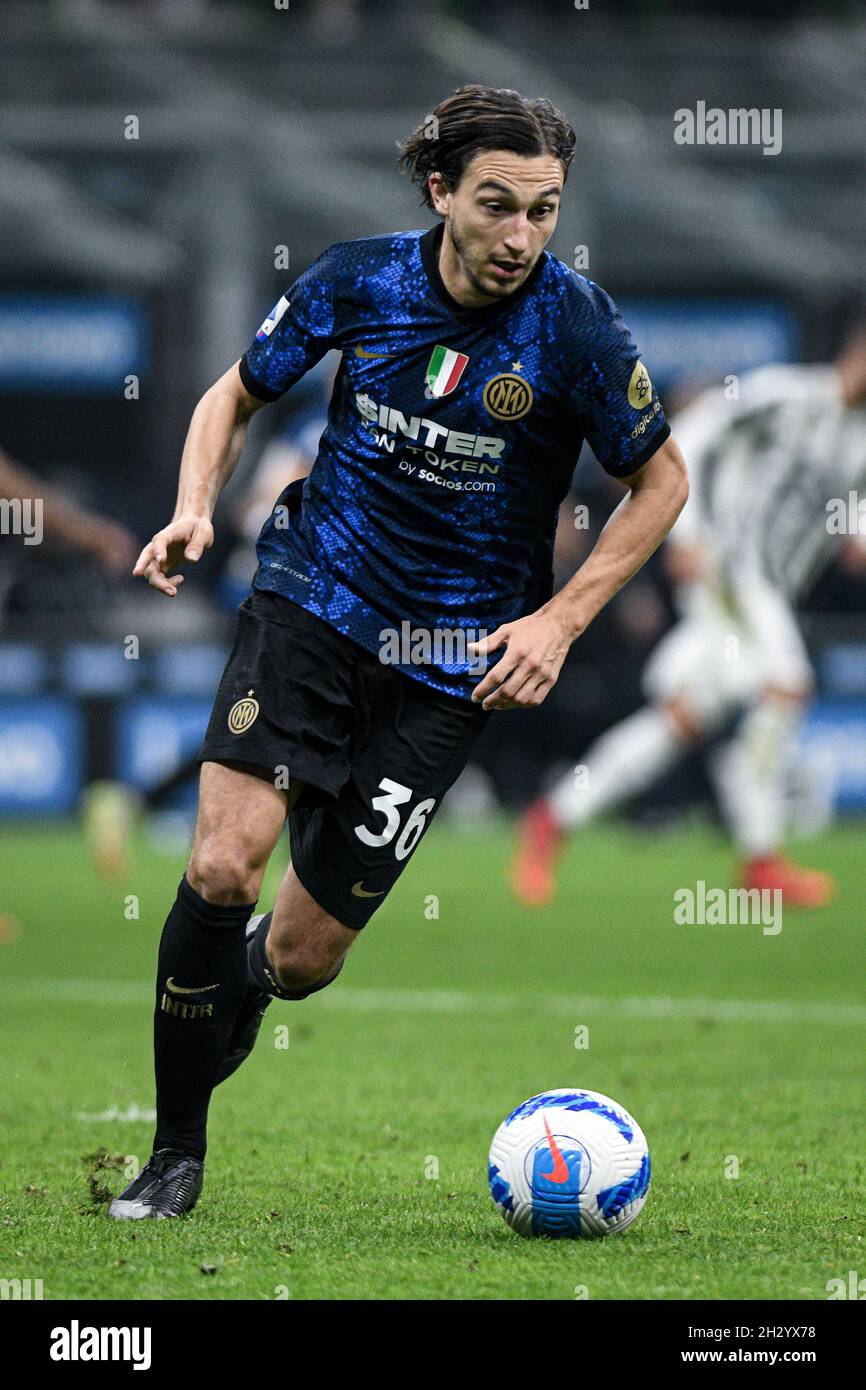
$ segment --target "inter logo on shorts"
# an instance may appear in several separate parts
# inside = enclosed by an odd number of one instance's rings
[[[259,703],[254,697],[251,689],[247,696],[240,699],[230,709],[228,717],[228,727],[231,733],[238,735],[244,733],[252,724],[258,716],[260,708]]]
[[[520,419],[531,409],[534,399],[532,388],[524,378],[516,373],[501,373],[489,380],[484,388],[482,400],[489,413],[498,419],[510,421]]]

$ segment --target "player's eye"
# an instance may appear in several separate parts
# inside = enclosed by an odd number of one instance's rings
[[[502,204],[495,201],[489,201],[484,204],[487,211],[495,213],[502,211]]]

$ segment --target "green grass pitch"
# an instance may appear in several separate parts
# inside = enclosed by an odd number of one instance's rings
[[[74,826],[4,831],[1,912],[20,920],[18,939],[0,945],[4,1064],[0,1116],[0,1278],[42,1279],[44,1298],[343,1299],[826,1299],[828,1280],[865,1274],[861,1106],[864,1084],[862,829],[844,826],[802,848],[804,856],[839,875],[840,896],[822,913],[786,914],[780,935],[766,937],[758,926],[679,926],[672,919],[675,888],[728,882],[729,854],[719,838],[699,827],[650,835],[613,825],[586,833],[569,846],[560,900],[548,911],[530,914],[512,903],[504,880],[512,833],[506,823],[474,831],[438,823],[357,945],[337,985],[303,1004],[272,1006],[252,1060],[215,1095],[205,1191],[193,1216],[178,1222],[117,1224],[106,1218],[105,1199],[125,1183],[117,1162],[148,1157],[153,1103],[150,1057],[151,977],[158,935],[183,865],[137,841],[130,883],[114,889],[96,882]],[[487,1194],[485,1153],[493,1130],[514,1105],[542,1089],[578,1084],[610,1094],[632,1111],[650,1139],[654,1178],[646,1210],[624,1235],[598,1242],[526,1240],[508,1231]],[[139,920],[127,916],[131,893],[138,897]],[[273,898],[274,868],[260,902]]]

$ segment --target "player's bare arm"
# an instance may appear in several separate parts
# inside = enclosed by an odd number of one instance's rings
[[[480,654],[494,652],[504,645],[507,651],[480,681],[472,698],[490,710],[540,705],[556,681],[569,648],[603,608],[652,555],[672,527],[688,498],[688,478],[681,452],[673,439],[669,437],[651,458],[626,481],[629,491],[609,520],[587,560],[558,594],[536,612],[502,626],[473,648]]]
[[[177,503],[172,521],[156,534],[140,554],[133,571],[136,576],[144,576],[151,586],[171,597],[176,595],[184,576],[174,572],[182,561],[196,563],[213,542],[212,516],[221,491],[233,473],[244,446],[249,419],[265,402],[251,395],[243,386],[236,363],[208,389],[194,410],[186,440],[181,463]]]

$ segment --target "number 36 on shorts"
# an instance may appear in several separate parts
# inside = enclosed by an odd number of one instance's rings
[[[411,853],[424,831],[428,817],[436,805],[436,798],[428,798],[418,803],[408,816],[401,828],[401,813],[398,808],[410,801],[413,795],[412,789],[389,778],[383,778],[379,783],[382,794],[372,798],[372,810],[385,817],[384,827],[377,832],[362,824],[354,826],[354,833],[366,846],[380,848],[390,843],[399,832],[394,848],[396,860],[401,861]]]

